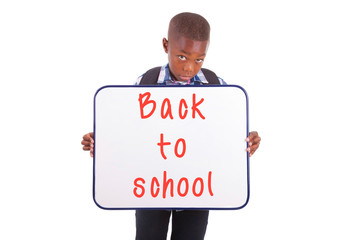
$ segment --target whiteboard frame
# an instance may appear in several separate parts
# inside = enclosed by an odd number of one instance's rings
[[[97,90],[94,96],[93,105],[94,109],[93,110],[93,119],[94,141],[96,136],[96,97],[99,92],[103,89],[108,88],[176,88],[174,87],[183,88],[201,88],[210,87],[214,88],[235,87],[240,89],[244,93],[246,102],[246,136],[249,136],[249,102],[248,95],[245,89],[238,85],[107,85],[102,87]],[[140,208],[139,207],[135,208],[113,208],[101,206],[96,200],[95,195],[95,178],[96,180],[95,171],[96,162],[95,155],[95,147],[93,150],[93,187],[92,191],[94,203],[100,208],[104,210],[238,210],[244,208],[248,204],[250,196],[250,173],[249,154],[247,154],[247,196],[246,200],[244,204],[238,207],[232,208],[201,208],[197,207],[179,208],[164,207],[158,208],[154,207]],[[249,143],[247,141],[247,148],[249,147]]]

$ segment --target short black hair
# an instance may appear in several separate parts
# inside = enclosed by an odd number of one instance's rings
[[[187,38],[198,41],[204,41],[209,40],[210,34],[210,26],[208,22],[205,18],[198,14],[188,12],[185,12],[178,14],[171,19],[169,27],[169,31],[173,31]]]

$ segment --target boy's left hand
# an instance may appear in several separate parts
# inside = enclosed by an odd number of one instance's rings
[[[249,147],[248,146],[247,150],[249,153],[249,157],[251,157],[255,152],[258,149],[261,139],[256,131],[252,131],[251,133],[250,131],[248,138],[246,140],[249,144],[248,143]]]

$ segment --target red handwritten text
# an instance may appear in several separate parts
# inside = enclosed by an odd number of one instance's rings
[[[151,94],[150,92],[146,92],[142,94],[139,94],[139,98],[138,98],[140,109],[140,115],[142,119],[146,119],[152,116],[156,110],[157,104],[155,100],[151,100]],[[165,98],[162,102],[161,106],[161,110],[160,114],[162,119],[164,119],[168,118],[173,119],[172,107],[171,102],[169,98]],[[192,98],[192,104],[191,108],[192,112],[192,118],[195,119],[197,114],[198,114],[200,118],[204,120],[206,118],[205,117],[202,113],[198,107],[203,103],[204,99],[205,98],[201,98],[198,102],[196,99],[196,95],[197,94],[193,93]],[[186,100],[182,98],[179,102],[178,113],[178,115],[180,119],[184,119],[187,117],[188,113],[188,106]],[[145,109],[148,105],[152,105],[147,110]],[[148,112],[146,114],[144,110],[144,109]]]
[[[185,177],[179,178],[178,182],[171,178],[167,178],[167,173],[165,170],[163,173],[162,185],[156,177],[151,178],[150,193],[153,198],[155,198],[162,195],[162,198],[165,199],[168,195],[172,198],[175,197],[175,193],[176,191],[178,196],[183,197],[187,196],[188,193],[192,194],[196,197],[201,197],[204,192],[204,182],[203,178],[199,177],[196,178],[191,185],[192,193],[188,190],[190,189],[190,184],[189,180]],[[142,198],[145,194],[145,179],[139,177],[134,180],[134,185],[133,194],[138,198]],[[207,182],[206,182],[208,190],[208,195],[213,196],[214,195],[212,189],[212,171],[209,171],[208,176]],[[177,187],[175,188],[175,184],[177,182]],[[162,194],[159,194],[161,190]]]

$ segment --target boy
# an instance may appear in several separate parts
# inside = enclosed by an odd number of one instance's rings
[[[160,85],[183,85],[187,84],[194,85],[202,85],[211,83],[211,77],[214,84],[226,84],[222,79],[217,78],[216,83],[209,70],[201,69],[209,45],[210,27],[208,22],[201,15],[190,13],[181,13],[171,19],[168,32],[168,39],[163,38],[163,47],[168,56],[168,64],[160,68],[154,70],[152,69],[145,74],[145,76],[149,74],[149,79]],[[166,240],[170,215],[172,214],[172,229],[171,240],[203,240],[205,235],[209,211],[203,210],[188,210],[180,211],[158,210],[136,210],[136,240]],[[248,150],[250,157],[257,149],[261,140],[257,132],[251,132],[247,139],[249,146]],[[92,158],[93,154],[93,133],[89,133],[83,136],[82,144],[84,150],[90,150]],[[148,84],[144,75],[139,77],[136,84]],[[157,81],[151,78],[151,71],[157,72]]]

